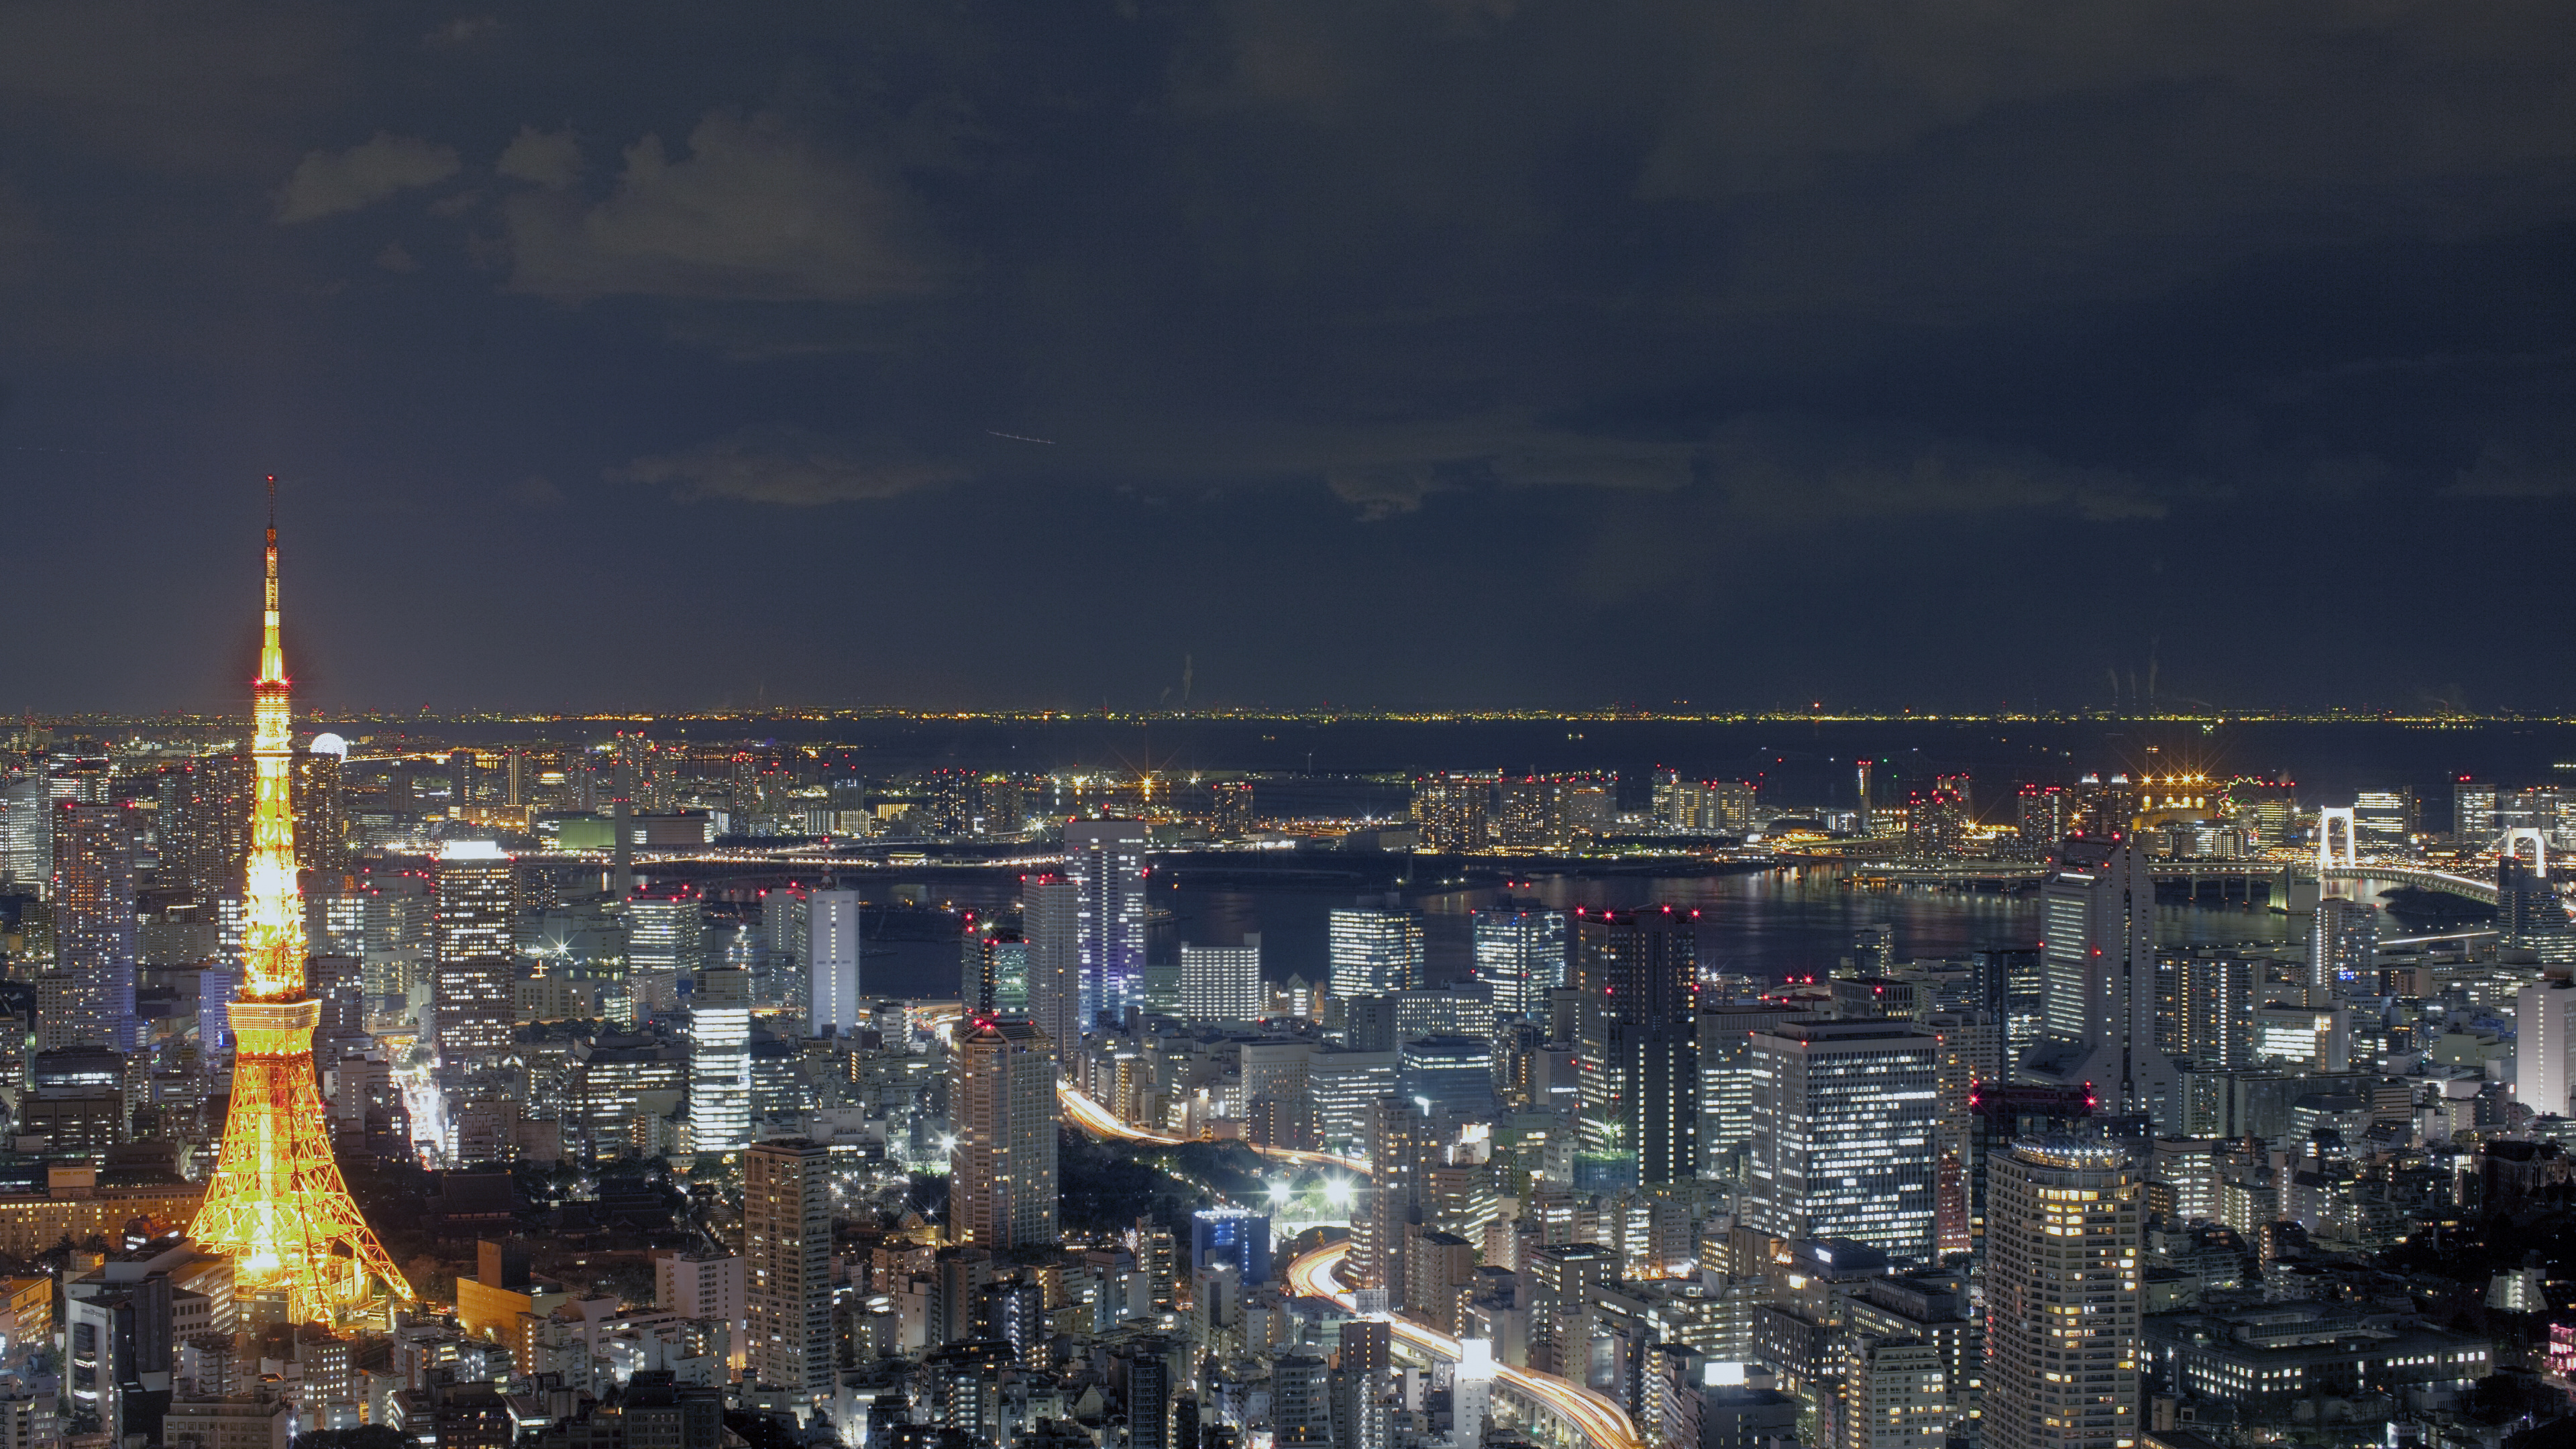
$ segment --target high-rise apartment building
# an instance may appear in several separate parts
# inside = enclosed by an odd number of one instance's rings
[[[757,1142],[744,1151],[743,1224],[746,1323],[750,1365],[761,1382],[817,1401],[831,1395],[835,1382],[833,1314],[831,1180],[828,1148],[806,1139]]]
[[[1058,1115],[1055,1060],[1040,1032],[1027,1021],[985,1018],[962,1023],[950,1088],[952,1128],[950,1232],[957,1242],[998,1252],[1057,1243]]]
[[[67,978],[69,1011],[45,1014],[38,1024],[45,1049],[80,1044],[104,1046],[126,1053],[136,1049],[135,988],[139,930],[136,902],[135,858],[138,825],[129,806],[108,804],[66,804],[53,808],[54,904],[57,973]]]
[[[1266,992],[1262,984],[1260,941],[1258,933],[1248,934],[1240,947],[1219,947],[1184,944],[1180,947],[1180,1008],[1183,1018],[1193,1022],[1252,1022],[1266,1015]]]
[[[1029,1015],[1061,1063],[1079,1052],[1088,1020],[1082,1013],[1081,976],[1081,890],[1077,882],[1050,874],[1025,881],[1022,890],[1023,933],[1027,941],[1027,987]]]
[[[1079,1022],[1090,1023],[1102,1012],[1122,1021],[1130,1007],[1144,1007],[1145,909],[1144,859],[1149,833],[1144,822],[1131,820],[1078,820],[1067,823],[1065,834],[1065,875],[1077,888],[1081,1002]]]
[[[433,919],[433,1026],[440,1065],[469,1071],[498,1065],[511,1049],[515,1016],[515,961],[511,929],[516,908],[515,863],[489,841],[454,841],[444,847],[436,865],[436,900]]]
[[[2309,1005],[2326,1006],[2337,984],[2360,979],[2374,967],[2378,930],[2378,909],[2371,901],[2329,896],[2318,902],[2310,937],[2307,982],[2311,993]]]
[[[2020,1063],[2024,1078],[2052,1086],[2089,1088],[2109,1115],[2143,1115],[2160,1131],[2178,1126],[2181,1106],[2172,1064],[2158,1048],[2155,1018],[2154,883],[2132,842],[2124,838],[2074,837],[2062,843],[2043,884],[2041,904],[2046,1039]]]
[[[2122,1147],[2062,1136],[2018,1142],[1990,1163],[1985,1272],[1987,1349],[1981,1437],[1995,1449],[2130,1449],[2141,1437],[2139,1376],[2141,1345],[2140,1257],[2143,1220],[2140,1177]]]
[[[1471,926],[1477,979],[1491,989],[1494,1014],[1504,1018],[1540,1015],[1546,1010],[1548,993],[1564,984],[1567,965],[1567,917],[1563,912],[1527,905],[1506,904],[1472,913]]]
[[[1328,953],[1332,969],[1331,994],[1346,999],[1412,989],[1422,985],[1425,948],[1421,920],[1412,911],[1390,908],[1335,908],[1328,915]]]
[[[859,1020],[858,1003],[861,978],[860,898],[855,890],[826,887],[811,891],[806,898],[806,931],[804,957],[807,971],[808,1035],[817,1036],[850,1032]]]
[[[1451,853],[1483,850],[1489,842],[1489,826],[1494,779],[1484,775],[1442,775],[1415,780],[1410,811],[1423,850]]]
[[[254,775],[252,760],[244,754],[201,756],[174,781],[162,802],[161,878],[176,885],[192,901],[210,901],[226,892],[240,893],[249,842],[248,826]]]
[[[1931,1252],[1935,1219],[1935,1138],[1938,1125],[1939,1039],[1902,1021],[1797,1022],[1754,1033],[1750,1039],[1751,1132],[1747,1168],[1747,1217],[1764,1230],[1785,1238],[1849,1238],[1904,1256]]]
[[[329,875],[346,870],[348,863],[348,817],[343,776],[346,749],[345,742],[332,749],[337,737],[327,735],[316,738],[315,747],[294,757],[290,774],[290,795],[296,815],[296,856],[299,869]]]
[[[750,1039],[750,972],[737,968],[710,968],[699,973],[689,1008],[690,1034],[689,1124],[693,1151],[703,1154],[729,1154],[741,1150],[749,1140],[751,1119]]]

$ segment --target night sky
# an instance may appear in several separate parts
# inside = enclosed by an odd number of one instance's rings
[[[0,477],[8,504],[6,709],[226,708],[249,675],[262,474],[280,474],[292,652],[304,699],[332,707],[1074,706],[1240,705],[1645,705],[1990,708],[2158,704],[2576,707],[2565,599],[2576,495],[2576,27],[2558,2],[2158,4],[1488,0],[363,6],[48,0],[0,5]]]

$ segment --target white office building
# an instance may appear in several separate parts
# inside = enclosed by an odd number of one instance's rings
[[[1145,909],[1145,851],[1150,832],[1144,822],[1131,820],[1079,820],[1068,823],[1065,833],[1065,877],[1077,886],[1080,960],[1080,1021],[1088,1023],[1103,1011],[1122,1021],[1130,1007],[1144,1008]]]
[[[1265,1016],[1265,993],[1262,982],[1259,934],[1248,934],[1242,947],[1218,947],[1183,944],[1180,948],[1180,1012],[1190,1022],[1251,1022]]]
[[[1494,1010],[1501,1017],[1535,1016],[1546,1012],[1549,991],[1564,985],[1566,962],[1566,917],[1562,912],[1533,908],[1477,910],[1471,917],[1477,979],[1491,990]]]
[[[1902,1256],[1929,1257],[1933,1249],[1935,1133],[1938,1116],[1939,1039],[1907,1022],[1881,1019],[1787,1024],[1753,1033],[1749,1039],[1751,1118],[1746,1214],[1762,1230],[1790,1238],[1847,1238]]]
[[[690,1008],[690,1051],[689,1119],[693,1151],[724,1155],[743,1149],[750,1137],[751,1093],[749,1048],[750,972],[736,968],[714,968],[699,973]]]
[[[2520,988],[2516,997],[2518,1099],[2538,1115],[2571,1116],[2570,1095],[2576,1092],[2576,987],[2565,980],[2552,980]]]
[[[808,1035],[846,1034],[858,1024],[858,1000],[860,984],[860,897],[854,889],[818,889],[809,894],[806,905],[806,960],[809,1006]]]

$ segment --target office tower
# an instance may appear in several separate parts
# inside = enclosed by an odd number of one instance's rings
[[[380,1295],[411,1300],[410,1288],[364,1220],[335,1164],[311,1047],[322,1006],[304,991],[306,932],[295,862],[290,780],[291,698],[281,645],[278,556],[273,513],[266,533],[263,638],[254,696],[253,754],[256,783],[249,802],[241,988],[228,1013],[236,1044],[229,1104],[220,1152],[188,1234],[201,1248],[233,1259],[235,1299],[282,1298],[287,1322],[324,1322],[381,1311]]]
[[[1981,1437],[1995,1449],[2119,1449],[2137,1442],[2146,1426],[2139,1423],[2141,1190],[2139,1178],[2120,1147],[2066,1137],[2026,1140],[1997,1155],[1990,1168],[1986,1271],[1987,1349]]]
[[[2173,1058],[2190,1062],[2198,1070],[2224,1070],[2250,1066],[2253,1054],[2254,1010],[2262,984],[2262,962],[2230,950],[2199,948],[2168,955],[2159,961],[2158,1046]]]
[[[2024,1078],[2051,1086],[2088,1086],[2110,1115],[2144,1115],[2157,1130],[2171,1131],[2179,1121],[2180,1106],[2172,1064],[2155,1045],[2154,883],[2131,841],[2077,837],[2064,841],[2043,884],[2041,904],[2046,1038],[2021,1061]]]
[[[1399,1060],[1394,1051],[1365,1052],[1328,1050],[1314,1050],[1307,1059],[1306,1079],[1314,1129],[1320,1150],[1343,1155],[1367,1155],[1371,1113],[1375,1101],[1398,1090]]]
[[[1582,1093],[1581,1152],[1576,1165],[1578,1186],[1597,1191],[1638,1184],[1660,1185],[1694,1180],[1698,1173],[1698,1103],[1696,935],[1691,916],[1668,909],[1623,913],[1576,912],[1571,977],[1577,1003],[1576,1067]]]
[[[1500,1017],[1535,1016],[1545,1012],[1548,993],[1563,984],[1566,971],[1567,919],[1564,913],[1526,905],[1506,905],[1473,912],[1471,920],[1477,979],[1491,988],[1494,1013]]]
[[[1272,1254],[1272,1223],[1268,1215],[1229,1206],[1195,1210],[1191,1220],[1190,1261],[1192,1272],[1218,1264],[1233,1267],[1241,1284],[1248,1288],[1270,1281]]]
[[[2309,1005],[2330,1005],[2328,998],[2339,983],[2359,980],[2374,967],[2378,927],[2378,910],[2371,902],[2340,897],[2329,897],[2319,900],[2310,936],[2308,983],[2312,992]]]
[[[962,1023],[950,1088],[952,1127],[950,1232],[955,1241],[999,1252],[1057,1242],[1058,1126],[1055,1061],[1041,1033],[1027,1021],[983,1018]]]
[[[1436,1036],[1405,1041],[1399,1045],[1399,1094],[1429,1112],[1456,1114],[1478,1120],[1490,1120],[1497,1106],[1494,1090],[1493,1046],[1489,1037]]]
[[[60,1022],[50,1017],[39,1022],[47,1048],[83,1044],[106,1046],[125,1053],[136,1050],[135,989],[139,928],[136,906],[135,856],[137,824],[132,810],[125,805],[67,804],[55,808],[53,834],[55,870],[53,884],[57,972],[68,978],[71,1009]]]
[[[33,891],[50,885],[53,872],[51,831],[53,806],[46,773],[40,768],[9,780],[0,791],[0,874],[5,874],[8,883],[21,891]]]
[[[741,1150],[750,1137],[751,1097],[749,1045],[750,995],[749,972],[735,968],[710,968],[699,973],[690,1008],[690,1053],[689,1120],[693,1151],[703,1154],[727,1154]]]
[[[744,1152],[743,1227],[746,1322],[750,1365],[760,1382],[816,1401],[832,1394],[835,1380],[833,1313],[831,1178],[828,1147],[801,1138],[752,1143]]]
[[[1415,988],[1422,984],[1424,965],[1424,940],[1420,919],[1409,910],[1361,907],[1333,909],[1328,916],[1328,950],[1332,971],[1331,994],[1347,999]]]
[[[317,735],[309,750],[293,759],[292,798],[297,818],[297,863],[300,869],[332,876],[348,869],[347,816],[343,775],[346,746],[336,735]]]
[[[1438,1124],[1410,1099],[1387,1094],[1368,1103],[1365,1152],[1371,1164],[1370,1182],[1353,1212],[1350,1263],[1361,1284],[1385,1291],[1389,1308],[1404,1307],[1404,1254],[1409,1228],[1423,1222],[1422,1197],[1427,1171],[1438,1156]]]
[[[511,1048],[515,1015],[515,963],[511,931],[516,906],[514,862],[489,841],[450,841],[436,863],[436,902],[434,918],[433,1032],[440,1065],[472,1071],[497,1065]]]
[[[2475,850],[2487,849],[2500,833],[2497,823],[2499,791],[2495,784],[2475,782],[2464,779],[2454,783],[2452,832],[2462,846]]]
[[[2571,1092],[2576,1092],[2576,988],[2562,978],[2522,987],[2516,994],[2515,1019],[2518,1049],[2518,1099],[2539,1116],[2571,1116]]]
[[[1596,1291],[1619,1281],[1622,1264],[1619,1254],[1591,1241],[1540,1246],[1529,1254],[1528,1367],[1534,1371],[1588,1381],[1592,1339],[1592,1302]]]
[[[1939,1044],[1936,1037],[1899,1021],[1797,1022],[1754,1033],[1750,1041],[1752,1130],[1748,1155],[1747,1216],[1764,1230],[1783,1237],[1852,1239],[1900,1255],[1925,1255],[1932,1249]]]
[[[1061,1064],[1079,1052],[1088,1019],[1081,1011],[1081,888],[1076,882],[1051,874],[1026,881],[1022,890],[1023,929],[1028,942],[1027,967],[1030,1017]]]
[[[856,890],[827,887],[814,890],[806,898],[806,929],[804,953],[808,986],[808,1035],[848,1034],[858,1024],[861,969],[860,900]]]
[[[1849,1348],[1834,1449],[1940,1449],[1948,1437],[1953,1403],[1946,1366],[1939,1348],[1918,1338],[1864,1335]]]
[[[1067,823],[1065,834],[1065,875],[1077,888],[1081,996],[1078,1023],[1087,1026],[1104,1013],[1121,1022],[1131,1007],[1142,1009],[1145,942],[1144,855],[1149,832],[1144,822],[1129,820],[1078,820]]]
[[[1266,997],[1261,978],[1259,934],[1247,934],[1241,947],[1214,947],[1183,944],[1180,948],[1180,1015],[1192,1022],[1252,1022],[1266,1015]]]
[[[469,818],[477,792],[477,760],[473,750],[455,750],[449,756],[449,815],[458,820]]]
[[[639,1019],[677,1010],[682,982],[694,976],[706,963],[706,926],[702,901],[694,886],[660,885],[635,892],[626,902],[628,922],[628,982]]]
[[[2418,826],[2418,809],[2414,794],[2409,788],[2358,792],[2355,798],[2353,822],[2357,848],[2365,853],[2402,851],[2409,846]]]

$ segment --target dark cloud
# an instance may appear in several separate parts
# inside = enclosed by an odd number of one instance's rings
[[[2238,703],[2398,700],[2452,684],[2497,703],[2571,705],[2564,645],[2443,628],[2439,599],[2354,615],[2305,580],[2364,572],[2387,588],[2488,576],[2500,547],[2576,528],[2576,34],[2551,3],[2086,7],[1711,0],[1070,0],[1051,6],[472,9],[32,2],[0,15],[0,375],[22,383],[0,455],[32,529],[132,561],[86,642],[34,640],[11,700],[150,705],[228,680],[185,620],[230,573],[192,554],[232,512],[219,480],[281,470],[306,480],[304,526],[353,604],[387,578],[434,579],[457,604],[397,657],[351,633],[336,678],[391,699],[695,701],[729,671],[984,703],[1155,692],[1131,660],[1193,653],[1239,699],[2071,701],[2149,653],[2191,694]],[[901,649],[745,627],[934,597]],[[529,577],[600,614],[590,649],[514,625]],[[1077,593],[1125,630],[1024,650],[1026,627]],[[24,613],[101,582],[41,558],[0,586]],[[710,590],[632,597],[616,559],[655,559]],[[729,615],[739,581],[758,582],[764,612]]]
[[[800,508],[885,498],[958,480],[956,468],[930,461],[862,457],[846,443],[788,426],[753,428],[679,453],[638,458],[608,474],[612,480],[666,487],[674,498],[685,501],[720,500]]]

